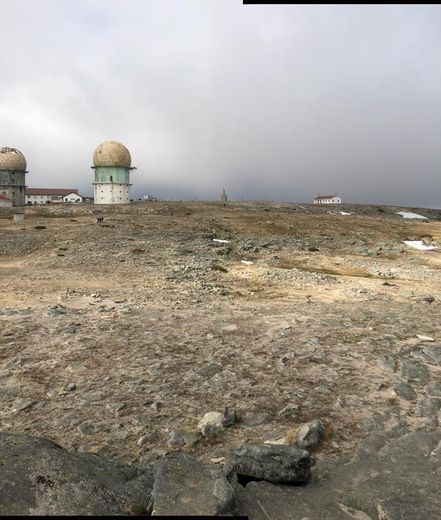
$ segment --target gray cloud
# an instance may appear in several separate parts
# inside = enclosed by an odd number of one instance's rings
[[[126,143],[138,168],[133,174],[132,196],[139,197],[146,193],[178,198],[217,198],[224,185],[230,197],[307,201],[320,192],[339,192],[346,201],[441,207],[441,10],[440,6],[323,6],[244,6],[237,0],[0,0],[3,23],[0,35],[0,144],[20,148],[28,158],[29,186],[79,187],[83,193],[92,193],[91,157],[96,144],[111,138]]]

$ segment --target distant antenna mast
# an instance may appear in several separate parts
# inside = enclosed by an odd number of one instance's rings
[[[228,200],[224,187],[223,189],[220,198],[220,200],[223,204],[224,208],[226,205],[226,203]]]

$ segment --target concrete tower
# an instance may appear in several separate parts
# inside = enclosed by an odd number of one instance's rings
[[[0,149],[0,195],[5,195],[13,201],[13,206],[25,206],[25,188],[26,160],[24,156],[19,150],[13,148],[5,147]]]
[[[93,165],[92,167],[95,171],[94,194],[94,204],[126,204],[130,203],[129,193],[130,183],[130,171],[137,168],[131,167],[131,157],[127,148],[121,143],[114,141],[107,141],[100,144],[96,149],[93,156]]]

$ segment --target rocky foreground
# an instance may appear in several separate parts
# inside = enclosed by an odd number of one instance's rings
[[[439,490],[441,479],[441,431],[406,432],[397,427],[388,433],[374,431],[361,442],[354,457],[349,460],[319,461],[311,468],[313,461],[307,451],[285,445],[237,446],[231,453],[223,469],[216,465],[204,466],[187,454],[177,453],[166,456],[146,467],[126,465],[91,454],[72,454],[48,440],[22,435],[0,433],[0,515],[137,515],[228,516],[245,515],[254,520],[337,519],[371,519],[386,520],[439,518],[440,507]],[[284,480],[285,484],[275,484],[273,480]]]
[[[4,439],[17,443],[17,457],[9,458],[10,448],[3,449],[2,468],[8,468],[8,479],[2,480],[0,505],[7,514],[16,495],[19,511],[57,510],[64,492],[75,498],[74,488],[97,491],[97,511],[111,503],[111,513],[168,511],[171,506],[159,491],[174,489],[180,481],[172,476],[184,464],[194,486],[219,514],[246,512],[253,518],[417,518],[420,510],[429,518],[438,518],[431,486],[439,483],[438,453],[441,401],[441,213],[437,210],[374,206],[315,207],[311,205],[258,203],[148,203],[125,207],[59,206],[25,208],[25,221],[14,224],[11,210],[0,210],[0,418]],[[271,446],[310,451],[311,478],[308,483],[287,482],[281,467],[266,466],[248,476],[229,469],[236,449],[260,445],[259,460]],[[29,469],[33,456],[21,457],[24,446],[48,462],[53,455],[66,461],[37,474]],[[407,210],[426,216],[424,221],[406,220],[396,212]],[[47,494],[19,493],[21,479],[30,479],[28,489]],[[418,239],[430,250],[416,250],[407,244]],[[313,444],[305,425],[315,424],[316,439]],[[87,485],[70,484],[72,493],[58,487],[83,479]],[[34,437],[50,439],[68,451],[61,450]],[[184,497],[186,504],[204,504]],[[14,481],[14,469],[23,473]],[[62,476],[69,465],[72,473]]]

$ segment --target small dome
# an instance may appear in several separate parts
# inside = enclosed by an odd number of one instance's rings
[[[14,148],[4,147],[0,149],[0,170],[26,171],[26,160],[23,154],[18,150]]]
[[[96,149],[93,156],[93,163],[95,167],[104,166],[117,166],[127,168],[131,168],[131,155],[127,148],[121,143],[114,141],[107,141],[100,144]]]

